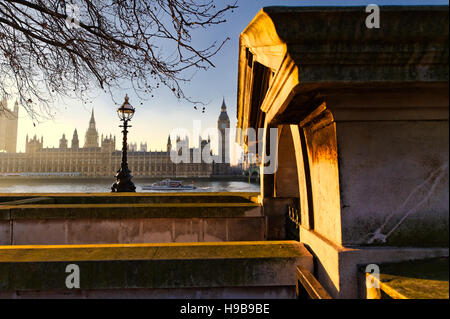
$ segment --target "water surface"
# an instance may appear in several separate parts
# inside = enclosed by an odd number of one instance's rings
[[[110,192],[110,188],[114,181],[114,178],[97,178],[93,179],[83,178],[76,179],[70,178],[46,179],[40,179],[32,178],[28,179],[18,178],[0,178],[0,193],[81,193],[104,192]],[[193,182],[197,189],[195,190],[185,190],[182,192],[260,192],[259,184],[255,183],[250,183],[242,179],[226,180],[228,179],[178,179],[182,180],[184,185],[191,185]],[[146,178],[144,179],[136,178],[132,180],[135,183],[137,192],[147,192],[142,190],[142,186],[157,182],[161,180],[157,178]]]

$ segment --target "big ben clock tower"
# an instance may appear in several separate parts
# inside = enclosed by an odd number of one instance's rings
[[[230,128],[230,121],[227,113],[225,101],[223,98],[223,102],[221,107],[221,111],[220,115],[218,119],[218,129],[220,133],[221,137],[221,149],[218,154],[221,154],[221,159],[222,167],[225,168],[225,166],[229,166],[230,161],[229,156],[229,136],[225,136],[225,130]],[[225,170],[221,172],[225,174]]]

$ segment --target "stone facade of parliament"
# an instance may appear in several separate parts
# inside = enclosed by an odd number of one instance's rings
[[[59,142],[59,148],[43,148],[43,137],[26,138],[26,148],[25,153],[15,153],[16,142],[13,149],[0,152],[0,175],[10,175],[19,174],[29,176],[53,175],[94,177],[111,176],[120,168],[121,158],[121,151],[116,150],[116,137],[101,135],[99,144],[99,136],[96,126],[94,112],[92,112],[83,147],[80,147],[77,129],[74,131],[70,146],[64,134]],[[136,143],[129,145],[128,158],[128,164],[133,176],[138,177],[207,177],[225,175],[229,175],[231,171],[229,161],[226,157],[226,152],[222,152],[221,163],[207,163],[203,161],[197,164],[194,160],[196,152],[204,152],[206,148],[210,149],[210,140],[199,140],[200,149],[185,147],[190,144],[188,138],[182,139],[178,137],[173,145],[169,135],[166,151],[147,152],[147,144],[142,144],[138,152]],[[189,149],[190,162],[173,163],[170,155],[184,145],[184,149]],[[224,130],[230,127],[230,122],[227,114],[225,102],[223,102],[218,122],[219,132],[225,137]],[[227,143],[223,138],[222,147]],[[17,137],[17,123],[15,133]],[[8,135],[2,138],[7,139]]]

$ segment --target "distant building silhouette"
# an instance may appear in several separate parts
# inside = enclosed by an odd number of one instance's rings
[[[79,141],[78,136],[77,129],[75,129],[73,135],[71,146],[72,149],[79,149]]]
[[[131,152],[137,152],[138,150],[137,143],[129,143],[128,146],[128,151]]]
[[[85,141],[84,148],[94,148],[99,147],[98,137],[98,133],[96,128],[96,124],[94,114],[94,110],[92,109],[91,119],[90,120],[88,129],[85,136]]]
[[[16,153],[17,143],[18,118],[19,106],[16,100],[13,110],[9,110],[6,98],[0,101],[0,152],[5,151],[9,153]]]
[[[64,175],[71,174],[85,176],[112,176],[120,168],[121,158],[121,151],[116,150],[116,137],[111,135],[101,135],[99,143],[99,134],[96,128],[94,110],[92,110],[88,128],[86,132],[84,147],[80,149],[77,129],[74,130],[70,148],[65,134],[59,139],[59,148],[44,148],[44,138],[35,136],[32,138],[26,137],[25,153],[7,154],[9,153],[0,153],[0,174],[11,173],[50,174],[64,173]],[[206,177],[231,174],[229,160],[225,152],[220,155],[222,163],[207,163],[201,159],[197,160],[198,154],[211,154],[210,139],[204,140],[200,138],[198,148],[191,148],[188,137],[182,138],[178,136],[174,145],[169,135],[167,142],[167,148],[163,151],[148,151],[147,143],[140,143],[138,149],[138,143],[130,143],[128,147],[128,164],[133,176],[138,177]],[[230,127],[230,122],[226,110],[225,100],[223,101],[218,123],[220,132],[224,136],[225,129]],[[180,163],[174,163],[171,157],[177,150],[181,152],[181,148],[185,152],[186,160]],[[228,141],[222,140],[222,148],[228,147]]]
[[[218,119],[217,126],[220,135],[219,156],[220,160],[214,164],[214,175],[230,175],[230,156],[229,152],[230,148],[229,132],[230,126],[230,121],[229,117],[227,113],[227,107],[224,98],[221,107],[221,112]]]
[[[65,134],[63,134],[63,135],[59,142],[59,148],[62,149],[67,149],[68,147],[68,142],[65,136]]]

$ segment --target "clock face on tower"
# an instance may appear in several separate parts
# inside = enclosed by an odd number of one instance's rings
[[[221,123],[221,129],[226,129],[227,127],[226,123]]]

